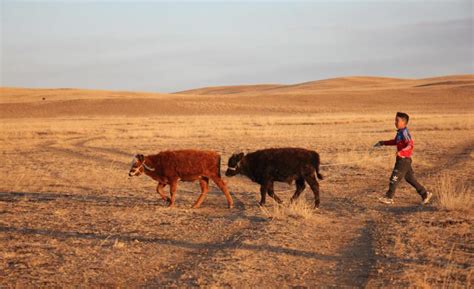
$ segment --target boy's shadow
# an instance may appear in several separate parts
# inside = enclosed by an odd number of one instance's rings
[[[438,210],[435,207],[431,206],[411,205],[413,206],[389,206],[385,207],[385,210],[391,213],[396,214],[411,214],[419,212],[433,212]]]

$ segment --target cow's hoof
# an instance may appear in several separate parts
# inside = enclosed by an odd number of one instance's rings
[[[232,203],[230,204],[228,204],[228,208],[230,209],[234,208],[234,204]]]
[[[260,202],[258,203],[260,207],[261,207],[265,206],[265,202]]]

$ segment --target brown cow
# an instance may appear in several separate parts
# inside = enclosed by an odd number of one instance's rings
[[[178,181],[194,181],[199,180],[201,189],[201,193],[192,208],[198,208],[204,199],[209,189],[209,178],[223,191],[227,201],[229,209],[233,207],[233,201],[224,181],[221,179],[220,168],[221,157],[218,153],[211,151],[187,150],[177,150],[175,151],[164,151],[154,155],[145,156],[141,154],[136,155],[133,161],[129,174],[130,177],[134,176],[138,176],[144,173],[158,182],[157,191],[164,201],[169,201],[169,207],[174,206]],[[163,190],[167,185],[170,185],[170,192],[171,198],[168,198]]]

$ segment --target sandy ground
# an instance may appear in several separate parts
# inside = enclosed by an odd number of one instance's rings
[[[370,149],[373,142],[394,137],[393,114],[400,109],[412,115],[410,127],[415,140],[414,168],[421,182],[433,191],[440,175],[447,173],[472,190],[474,170],[474,76],[466,75],[418,80],[359,77],[334,79],[293,85],[235,86],[199,89],[173,94],[163,94],[51,89],[0,88],[0,134],[2,158],[0,192],[0,287],[54,287],[75,286],[98,287],[223,287],[246,288],[303,287],[472,288],[474,256],[473,208],[449,211],[440,208],[436,199],[428,206],[419,206],[419,196],[405,183],[399,188],[394,205],[382,205],[376,200],[386,189],[395,157],[394,148]],[[199,185],[195,183],[179,183],[176,208],[168,209],[155,192],[155,183],[147,177],[129,178],[127,174],[134,153],[152,154],[166,149],[195,148],[216,150],[226,159],[234,152],[281,146],[296,146],[317,150],[321,155],[325,180],[321,181],[321,209],[316,211],[307,209],[314,199],[307,187],[295,209],[288,209],[288,202],[294,187],[277,183],[276,190],[285,203],[280,207],[270,199],[264,209],[257,206],[259,186],[242,177],[225,178],[237,206],[227,210],[224,196],[214,186],[200,209],[190,209],[198,195]]]

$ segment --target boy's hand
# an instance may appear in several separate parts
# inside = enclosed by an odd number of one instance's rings
[[[381,141],[377,142],[374,146],[375,147],[379,147],[383,146],[383,141]]]

